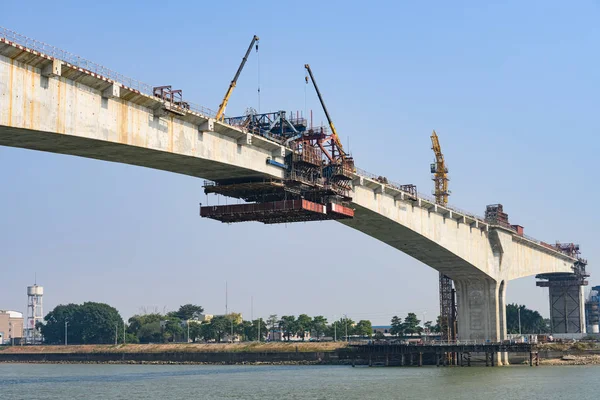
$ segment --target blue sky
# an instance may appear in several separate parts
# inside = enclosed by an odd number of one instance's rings
[[[303,64],[310,63],[344,144],[348,143],[359,167],[402,183],[416,183],[421,192],[430,192],[430,130],[437,129],[450,172],[451,204],[482,215],[486,204],[502,203],[512,222],[525,226],[525,233],[551,243],[556,240],[579,242],[589,262],[593,285],[599,253],[595,240],[600,219],[593,205],[600,193],[593,177],[598,150],[599,26],[600,7],[598,1],[562,2],[549,1],[459,2],[293,2],[221,2],[107,1],[95,3],[64,1],[54,7],[43,1],[29,1],[27,14],[19,1],[3,2],[0,25],[64,49],[150,84],[180,87],[187,100],[216,109],[253,34],[261,36],[259,55],[252,54],[229,104],[228,115],[242,114],[247,107],[258,107],[257,89],[260,75],[260,111],[313,110],[315,123],[325,120],[312,89],[304,84]],[[438,315],[437,272],[376,240],[332,222],[263,227],[257,223],[226,225],[198,218],[198,203],[205,199],[199,179],[130,166],[52,154],[0,147],[0,206],[2,210],[0,308],[25,310],[26,286],[36,280],[46,288],[45,311],[58,304],[91,300],[110,303],[127,316],[143,310],[170,310],[189,302],[201,304],[211,313],[224,313],[225,281],[229,283],[229,308],[250,317],[250,298],[254,299],[253,317],[305,313],[370,319],[377,324],[386,324],[392,316],[413,311],[431,321]],[[508,301],[524,303],[548,315],[547,292],[535,286],[533,277],[508,283]],[[314,242],[310,252],[300,254],[298,243]]]

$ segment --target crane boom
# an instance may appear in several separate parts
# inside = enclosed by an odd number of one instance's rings
[[[431,136],[432,146],[435,156],[435,163],[431,164],[431,171],[434,175],[433,179],[435,184],[435,192],[434,192],[436,203],[445,206],[447,205],[449,193],[448,188],[448,172],[437,134],[434,130]]]
[[[305,64],[305,68],[307,71],[310,77],[318,97],[327,119],[331,130],[333,139],[337,148],[340,153],[340,156],[343,162],[346,158],[346,154],[344,150],[334,125],[325,104],[316,82],[309,64]]]
[[[216,120],[222,121],[224,117],[224,114],[227,104],[239,77],[241,73],[249,55],[255,43],[259,41],[259,36],[254,35],[250,44],[234,77],[230,84],[221,104],[219,106],[216,116]],[[256,48],[258,51],[258,44],[256,44]]]

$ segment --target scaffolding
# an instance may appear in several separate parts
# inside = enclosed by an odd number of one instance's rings
[[[453,288],[453,284],[452,279],[441,273],[439,275],[439,289],[440,311],[440,324],[442,340],[447,341],[455,341],[457,336],[455,291]]]
[[[573,273],[557,273],[539,274],[535,277],[541,280],[535,283],[537,287],[549,287],[550,318],[551,322],[551,331],[554,333],[585,333],[586,329],[585,318],[585,309],[583,291],[583,286],[589,285],[586,279],[589,275],[585,269],[587,262],[582,259],[578,259],[573,268]]]

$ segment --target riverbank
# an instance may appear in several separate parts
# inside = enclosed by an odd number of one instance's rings
[[[0,347],[0,362],[20,363],[87,364],[136,364],[159,365],[242,365],[246,364],[259,365],[335,365],[352,363],[347,355],[347,342],[272,342],[270,343],[239,343],[207,344],[201,343],[96,345],[40,346],[10,346]],[[540,345],[538,349],[540,356],[540,365],[548,366],[579,365],[600,365],[600,348],[593,343],[559,344]],[[511,353],[509,359],[512,365],[528,363],[529,354]],[[425,354],[424,365],[435,365],[435,361],[430,361]],[[478,354],[473,353],[474,364],[477,364]]]
[[[33,346],[16,346],[0,348],[0,362],[45,363],[83,363],[146,364],[255,364],[288,365],[339,364],[338,351],[348,346],[345,342],[309,342],[287,343],[276,343],[188,344],[137,344],[103,345]]]
[[[267,343],[251,342],[249,343],[177,343],[155,344],[128,344],[106,345],[60,345],[12,346],[0,347],[0,354],[34,354],[49,353],[53,354],[66,353],[76,354],[87,353],[172,353],[176,352],[195,353],[256,353],[273,352],[280,353],[301,352],[331,352],[347,347],[347,342],[271,342]]]

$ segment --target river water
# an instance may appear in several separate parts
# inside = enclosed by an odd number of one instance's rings
[[[504,399],[596,399],[600,390],[600,368],[591,366],[530,367],[518,366],[489,368],[483,367],[421,367],[391,367],[305,366],[214,366],[152,365],[0,364],[0,400],[25,399],[148,399],[350,399]]]

